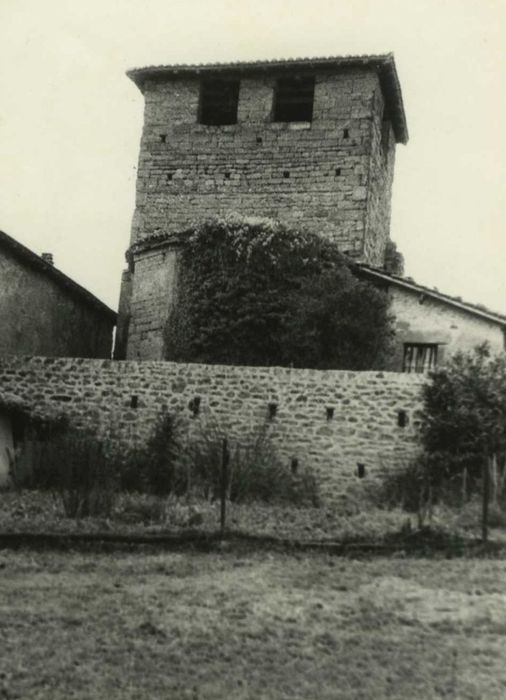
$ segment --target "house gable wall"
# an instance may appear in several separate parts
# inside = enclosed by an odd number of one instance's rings
[[[24,263],[6,248],[0,248],[0,355],[16,354],[21,355],[36,354],[50,356],[111,357],[113,321],[89,304],[85,304],[42,271]]]
[[[390,285],[391,310],[395,317],[396,334],[395,343],[395,352],[390,369],[402,370],[404,343],[438,343],[438,364],[458,351],[470,351],[483,342],[488,342],[493,353],[503,352],[505,345],[503,326],[499,323],[480,317],[473,313],[428,296],[420,292],[412,291],[396,285]]]

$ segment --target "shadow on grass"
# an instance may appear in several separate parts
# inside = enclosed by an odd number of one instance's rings
[[[143,551],[147,548],[168,551],[187,551],[244,553],[259,551],[300,552],[318,552],[341,556],[386,556],[427,557],[434,556],[447,558],[460,557],[483,557],[506,558],[506,543],[490,541],[486,543],[477,538],[468,538],[451,534],[439,529],[426,528],[412,532],[392,533],[374,541],[364,539],[342,540],[301,540],[251,534],[236,530],[228,530],[222,538],[219,532],[209,533],[191,529],[173,534],[122,534],[107,532],[81,533],[57,533],[23,532],[0,533],[0,549],[36,549],[93,551]]]

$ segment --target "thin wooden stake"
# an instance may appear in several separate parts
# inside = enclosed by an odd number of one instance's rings
[[[482,515],[482,538],[483,542],[487,542],[488,538],[488,520],[489,498],[489,485],[490,469],[488,453],[485,456],[483,463],[483,492]]]
[[[462,501],[462,507],[463,505],[464,507],[467,502],[467,475],[468,477],[467,467],[464,467],[462,473],[462,496],[461,494]]]
[[[222,445],[221,481],[220,486],[220,537],[223,538],[225,533],[226,519],[226,503],[228,484],[228,469],[229,455],[227,439],[224,437]]]

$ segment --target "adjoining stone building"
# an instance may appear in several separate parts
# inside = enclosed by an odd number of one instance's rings
[[[356,265],[357,273],[389,291],[397,321],[397,346],[390,368],[399,371],[425,371],[458,349],[469,349],[487,339],[495,352],[504,349],[505,317],[449,297],[386,272],[389,239],[391,195],[396,143],[407,143],[408,133],[401,91],[392,54],[376,56],[356,56],[229,64],[155,66],[131,70],[128,74],[145,96],[144,124],[140,150],[135,211],[120,300],[116,356],[120,359],[164,359],[167,320],[177,297],[178,251],[190,226],[210,217],[231,214],[269,217],[310,230],[333,241]]]
[[[34,355],[62,357],[110,358],[112,349],[113,331],[116,322],[117,314],[89,292],[55,267],[51,254],[37,255],[5,233],[0,230],[0,355]]]
[[[483,306],[470,304],[462,300],[418,284],[409,278],[402,277],[364,265],[357,265],[357,275],[388,291],[391,304],[391,311],[395,318],[395,328],[396,332],[394,350],[388,369],[398,371],[423,373],[435,368],[457,351],[470,351],[479,344],[487,342],[492,353],[499,353],[506,349],[506,316],[492,311]]]

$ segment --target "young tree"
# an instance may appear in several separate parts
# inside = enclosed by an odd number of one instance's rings
[[[487,518],[490,476],[492,477],[493,497],[495,501],[504,483],[504,468],[506,452],[506,354],[502,354],[492,357],[488,345],[484,344],[471,353],[460,353],[454,356],[449,363],[432,374],[432,382],[424,388],[424,408],[423,442],[427,454],[431,480],[436,484],[460,474],[469,489],[481,479],[483,496],[483,537],[487,538]]]

